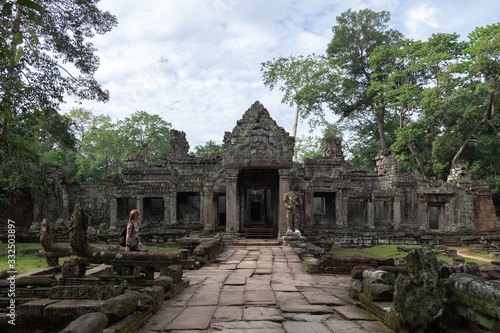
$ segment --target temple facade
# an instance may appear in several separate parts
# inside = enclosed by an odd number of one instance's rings
[[[287,208],[283,200],[290,190],[301,195],[300,215],[298,228],[305,237],[333,237],[354,232],[393,233],[491,233],[497,230],[498,222],[489,187],[472,181],[466,166],[458,165],[452,169],[447,181],[428,181],[418,173],[407,174],[399,172],[394,152],[386,149],[376,157],[376,172],[354,171],[344,157],[339,138],[330,138],[325,142],[323,155],[301,163],[293,162],[294,139],[272,119],[266,108],[256,101],[243,115],[232,131],[225,133],[221,155],[211,159],[203,159],[188,155],[189,146],[184,133],[172,129],[170,146],[159,165],[147,165],[142,158],[128,158],[121,173],[104,181],[90,180],[83,184],[66,184],[54,179],[55,195],[48,201],[33,202],[33,221],[41,222],[45,217],[52,221],[68,219],[76,202],[80,202],[94,225],[101,229],[116,230],[124,225],[131,209],[139,209],[142,213],[141,227],[153,230],[157,233],[183,235],[191,233],[220,232],[235,236],[260,237],[281,237],[287,232]]]

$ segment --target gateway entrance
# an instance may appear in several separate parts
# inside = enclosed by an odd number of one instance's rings
[[[264,170],[242,170],[240,174],[240,181],[242,200],[243,225],[241,226],[242,232],[247,237],[271,238],[277,234],[278,206],[279,208],[278,196],[279,176],[277,170]]]

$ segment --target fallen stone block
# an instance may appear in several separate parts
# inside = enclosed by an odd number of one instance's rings
[[[100,312],[105,301],[91,300],[63,300],[46,306],[43,312],[44,321],[51,323],[71,322],[72,321],[84,314],[94,312]]]
[[[160,272],[160,276],[168,276],[172,278],[174,283],[182,280],[183,272],[183,268],[179,265],[170,265],[170,266],[163,268]]]
[[[159,277],[153,281],[153,285],[156,286],[161,286],[164,288],[165,292],[167,292],[171,290],[173,285],[173,280],[171,277],[167,276],[161,276]]]
[[[67,327],[60,331],[60,333],[98,333],[102,332],[107,325],[108,319],[106,315],[100,312],[94,312],[85,314],[79,317],[70,323]]]
[[[391,285],[393,286],[395,284],[396,278],[394,274],[386,271],[380,270],[365,270],[363,273],[363,279],[365,280],[369,280],[371,284],[372,283],[377,283],[382,284]]]
[[[151,296],[135,291],[127,290],[125,293],[116,297],[106,300],[102,308],[101,312],[105,314],[111,323],[115,322],[127,316],[137,309],[139,310],[144,309],[149,307],[153,304],[153,300]]]

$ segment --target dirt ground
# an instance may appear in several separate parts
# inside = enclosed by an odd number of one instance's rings
[[[459,248],[461,249],[457,249],[457,254],[465,258],[475,259],[478,260],[490,263],[491,261],[491,260],[483,258],[484,257],[475,256],[467,254],[462,253],[468,249],[464,248]]]

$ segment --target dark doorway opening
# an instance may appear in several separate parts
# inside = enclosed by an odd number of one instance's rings
[[[130,211],[134,209],[137,209],[137,200],[134,198],[130,198],[125,197],[121,198],[117,198],[117,219],[120,220],[127,220],[129,219]]]
[[[224,227],[225,229],[226,223],[226,195],[216,195],[214,199],[215,211],[214,209],[215,215],[215,225],[217,226]]]
[[[246,237],[273,237],[277,232],[277,224],[273,222],[278,221],[279,193],[279,177],[278,170],[264,169],[250,169],[248,170],[242,170],[240,174],[239,181],[241,201],[241,213],[243,218],[243,222],[240,226],[240,231],[244,232]]]

